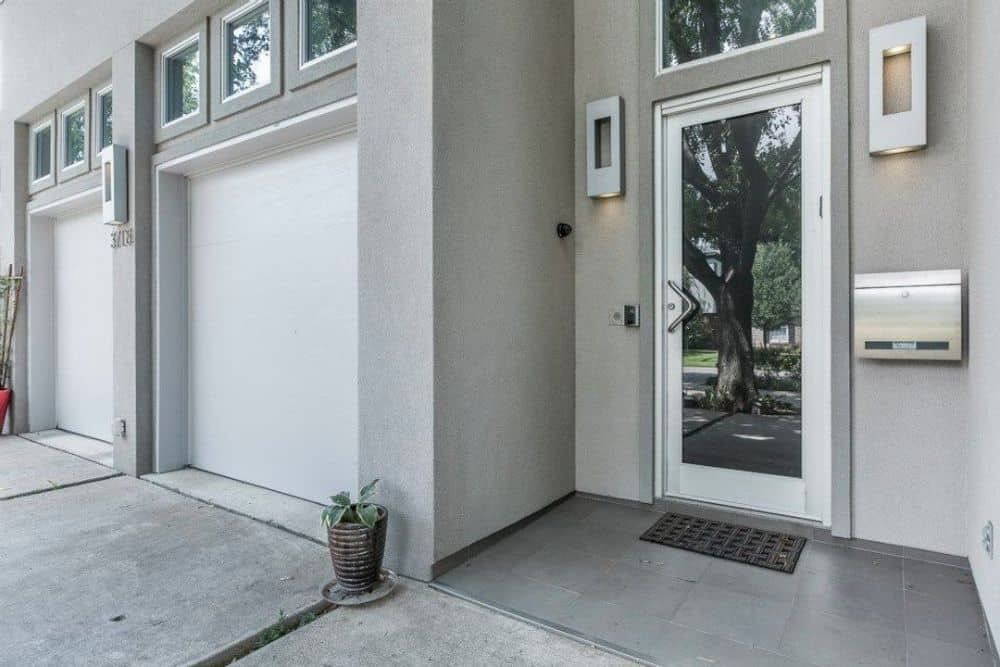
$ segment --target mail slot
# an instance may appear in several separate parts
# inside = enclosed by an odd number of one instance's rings
[[[860,274],[855,276],[854,307],[855,353],[858,358],[925,360],[962,360],[962,341],[963,279],[961,270]]]

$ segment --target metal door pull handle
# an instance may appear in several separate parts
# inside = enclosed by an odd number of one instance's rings
[[[696,298],[686,289],[672,280],[668,280],[667,285],[682,301],[684,305],[684,309],[668,326],[668,333],[672,333],[677,327],[685,323],[700,310],[700,306]]]

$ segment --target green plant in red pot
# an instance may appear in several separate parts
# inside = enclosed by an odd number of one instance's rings
[[[348,492],[342,492],[331,498],[332,503],[322,511],[322,519],[327,528],[329,549],[338,585],[347,595],[360,595],[370,592],[379,580],[384,553],[388,514],[386,508],[370,501],[375,493],[377,478],[360,490],[357,502],[352,502]]]

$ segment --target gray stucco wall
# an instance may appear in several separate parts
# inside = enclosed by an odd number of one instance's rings
[[[964,17],[948,2],[826,2],[824,33],[658,76],[654,73],[655,15],[652,6],[576,0],[577,199],[576,320],[577,342],[577,488],[637,500],[651,500],[652,438],[652,336],[648,329],[632,332],[609,328],[607,312],[619,302],[640,300],[646,309],[645,327],[652,322],[652,131],[648,119],[652,102],[731,82],[815,63],[832,63],[833,277],[834,533],[964,555],[966,365],[850,363],[850,273],[856,272],[965,267],[965,84]],[[923,14],[929,16],[929,150],[880,159],[867,156],[867,64],[869,28]],[[582,114],[586,102],[615,93],[625,95],[626,121],[640,129],[626,132],[626,195],[622,198],[598,203],[585,198]]]
[[[649,126],[649,115],[639,102],[639,3],[629,2],[608,3],[602,0],[577,0],[575,7],[576,56],[574,69],[576,129],[575,173],[576,177],[576,349],[576,482],[581,491],[651,503],[652,450],[651,426],[641,420],[643,402],[652,398],[641,390],[644,382],[651,383],[651,369],[643,368],[641,331],[609,325],[609,311],[617,305],[637,302],[642,292],[639,264],[643,226],[652,223],[639,217],[640,189],[638,185],[640,172],[639,145]],[[595,201],[586,196],[586,142],[585,103],[613,95],[624,97],[625,196]],[[645,325],[652,326],[652,309],[645,311]]]
[[[821,33],[710,62],[656,75],[656,3],[606,3],[593,0],[576,0],[577,197],[576,212],[578,227],[576,274],[577,388],[577,483],[580,490],[647,502],[653,499],[654,447],[654,373],[653,106],[656,102],[747,79],[821,63],[831,62],[832,129],[832,187],[834,340],[832,384],[834,429],[834,476],[844,479],[833,498],[834,532],[844,535],[850,534],[849,433],[849,319],[847,195],[847,26],[845,1],[824,2],[824,29]],[[626,191],[624,197],[595,202],[586,197],[584,158],[584,104],[615,93],[625,97]],[[608,326],[608,311],[623,302],[639,302],[643,309],[643,325],[637,332]]]
[[[379,500],[391,509],[386,565],[410,576],[429,580],[434,556],[434,420],[433,147],[432,4],[429,0],[359,3],[358,88],[365,93],[359,107],[359,379],[359,474],[364,483],[375,477],[382,478]],[[393,30],[375,29],[376,25],[393,25]]]
[[[1000,449],[996,444],[996,435],[1000,430],[1000,411],[996,409],[997,378],[1000,373],[1000,352],[996,344],[996,333],[1000,328],[1000,294],[997,289],[996,265],[1000,250],[1000,236],[997,232],[997,212],[1000,208],[1000,134],[996,126],[997,110],[1000,106],[1000,91],[995,74],[1000,64],[996,41],[996,26],[1000,25],[1000,5],[993,0],[969,0],[967,20],[968,67],[968,201],[967,216],[969,231],[969,429],[970,435],[968,524],[965,541],[981,600],[995,637],[1000,629],[1000,557],[988,558],[980,543],[982,526],[989,520],[1000,531],[1000,486],[997,482],[997,473],[1000,469]]]
[[[573,222],[573,1],[506,0],[492,4],[468,0],[443,0],[434,4],[434,308],[435,558],[440,559],[574,491],[574,453],[573,236],[561,241],[554,232],[557,222]]]
[[[966,15],[951,2],[928,0],[906,2],[857,0],[850,3],[851,217],[854,272],[967,268],[966,105]],[[854,362],[854,518],[857,537],[963,555],[966,551],[967,456],[967,364],[858,362]],[[876,26],[921,15],[928,16],[928,149],[884,158],[868,156],[868,30]]]

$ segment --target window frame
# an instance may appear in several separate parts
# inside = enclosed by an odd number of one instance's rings
[[[57,170],[56,154],[57,128],[56,112],[52,111],[42,118],[29,125],[29,157],[28,161],[29,177],[29,194],[35,193],[55,185],[55,174]],[[50,170],[47,175],[37,179],[34,177],[37,158],[35,137],[37,133],[46,127],[50,128],[49,159]]]
[[[285,79],[290,90],[297,89],[324,78],[356,66],[357,62],[357,40],[339,47],[328,53],[309,61],[305,61],[306,16],[305,7],[306,0],[288,0],[286,7],[286,15],[287,37],[285,51]]]
[[[111,94],[113,103],[113,90],[112,83],[109,81],[104,84],[92,90],[91,101],[91,169],[100,169],[101,163],[101,158],[100,154],[104,147],[101,145],[102,137],[102,102],[105,96]],[[112,136],[113,134],[113,120],[112,122]],[[111,143],[113,144],[113,135]]]
[[[155,83],[155,99],[156,117],[154,139],[158,143],[177,137],[207,124],[209,115],[209,40],[207,19],[203,19],[197,24],[174,39],[162,45],[156,52]],[[198,44],[199,70],[199,105],[197,111],[169,121],[166,116],[166,106],[168,97],[166,89],[167,82],[166,69],[167,60],[196,42]]]
[[[240,0],[229,5],[211,17],[211,36],[212,64],[217,75],[211,77],[212,97],[212,120],[220,119],[250,108],[281,94],[283,51],[281,1],[277,0]],[[227,30],[231,23],[262,7],[267,6],[270,18],[270,81],[230,95],[226,94],[229,72]]]
[[[828,0],[816,0],[816,27],[808,30],[798,32],[753,44],[717,54],[710,55],[673,66],[664,66],[663,49],[664,45],[663,22],[664,0],[656,0],[656,16],[655,25],[656,29],[655,68],[656,76],[662,75],[723,60],[755,51],[818,35],[824,31],[824,19],[825,7]]]
[[[58,157],[58,164],[59,182],[67,181],[90,171],[90,143],[91,139],[90,130],[90,96],[89,91],[84,96],[76,98],[69,103],[59,108],[57,113]],[[83,156],[81,160],[71,164],[67,164],[67,147],[68,133],[66,129],[67,117],[78,112],[83,111],[83,130],[84,134],[83,147]]]

